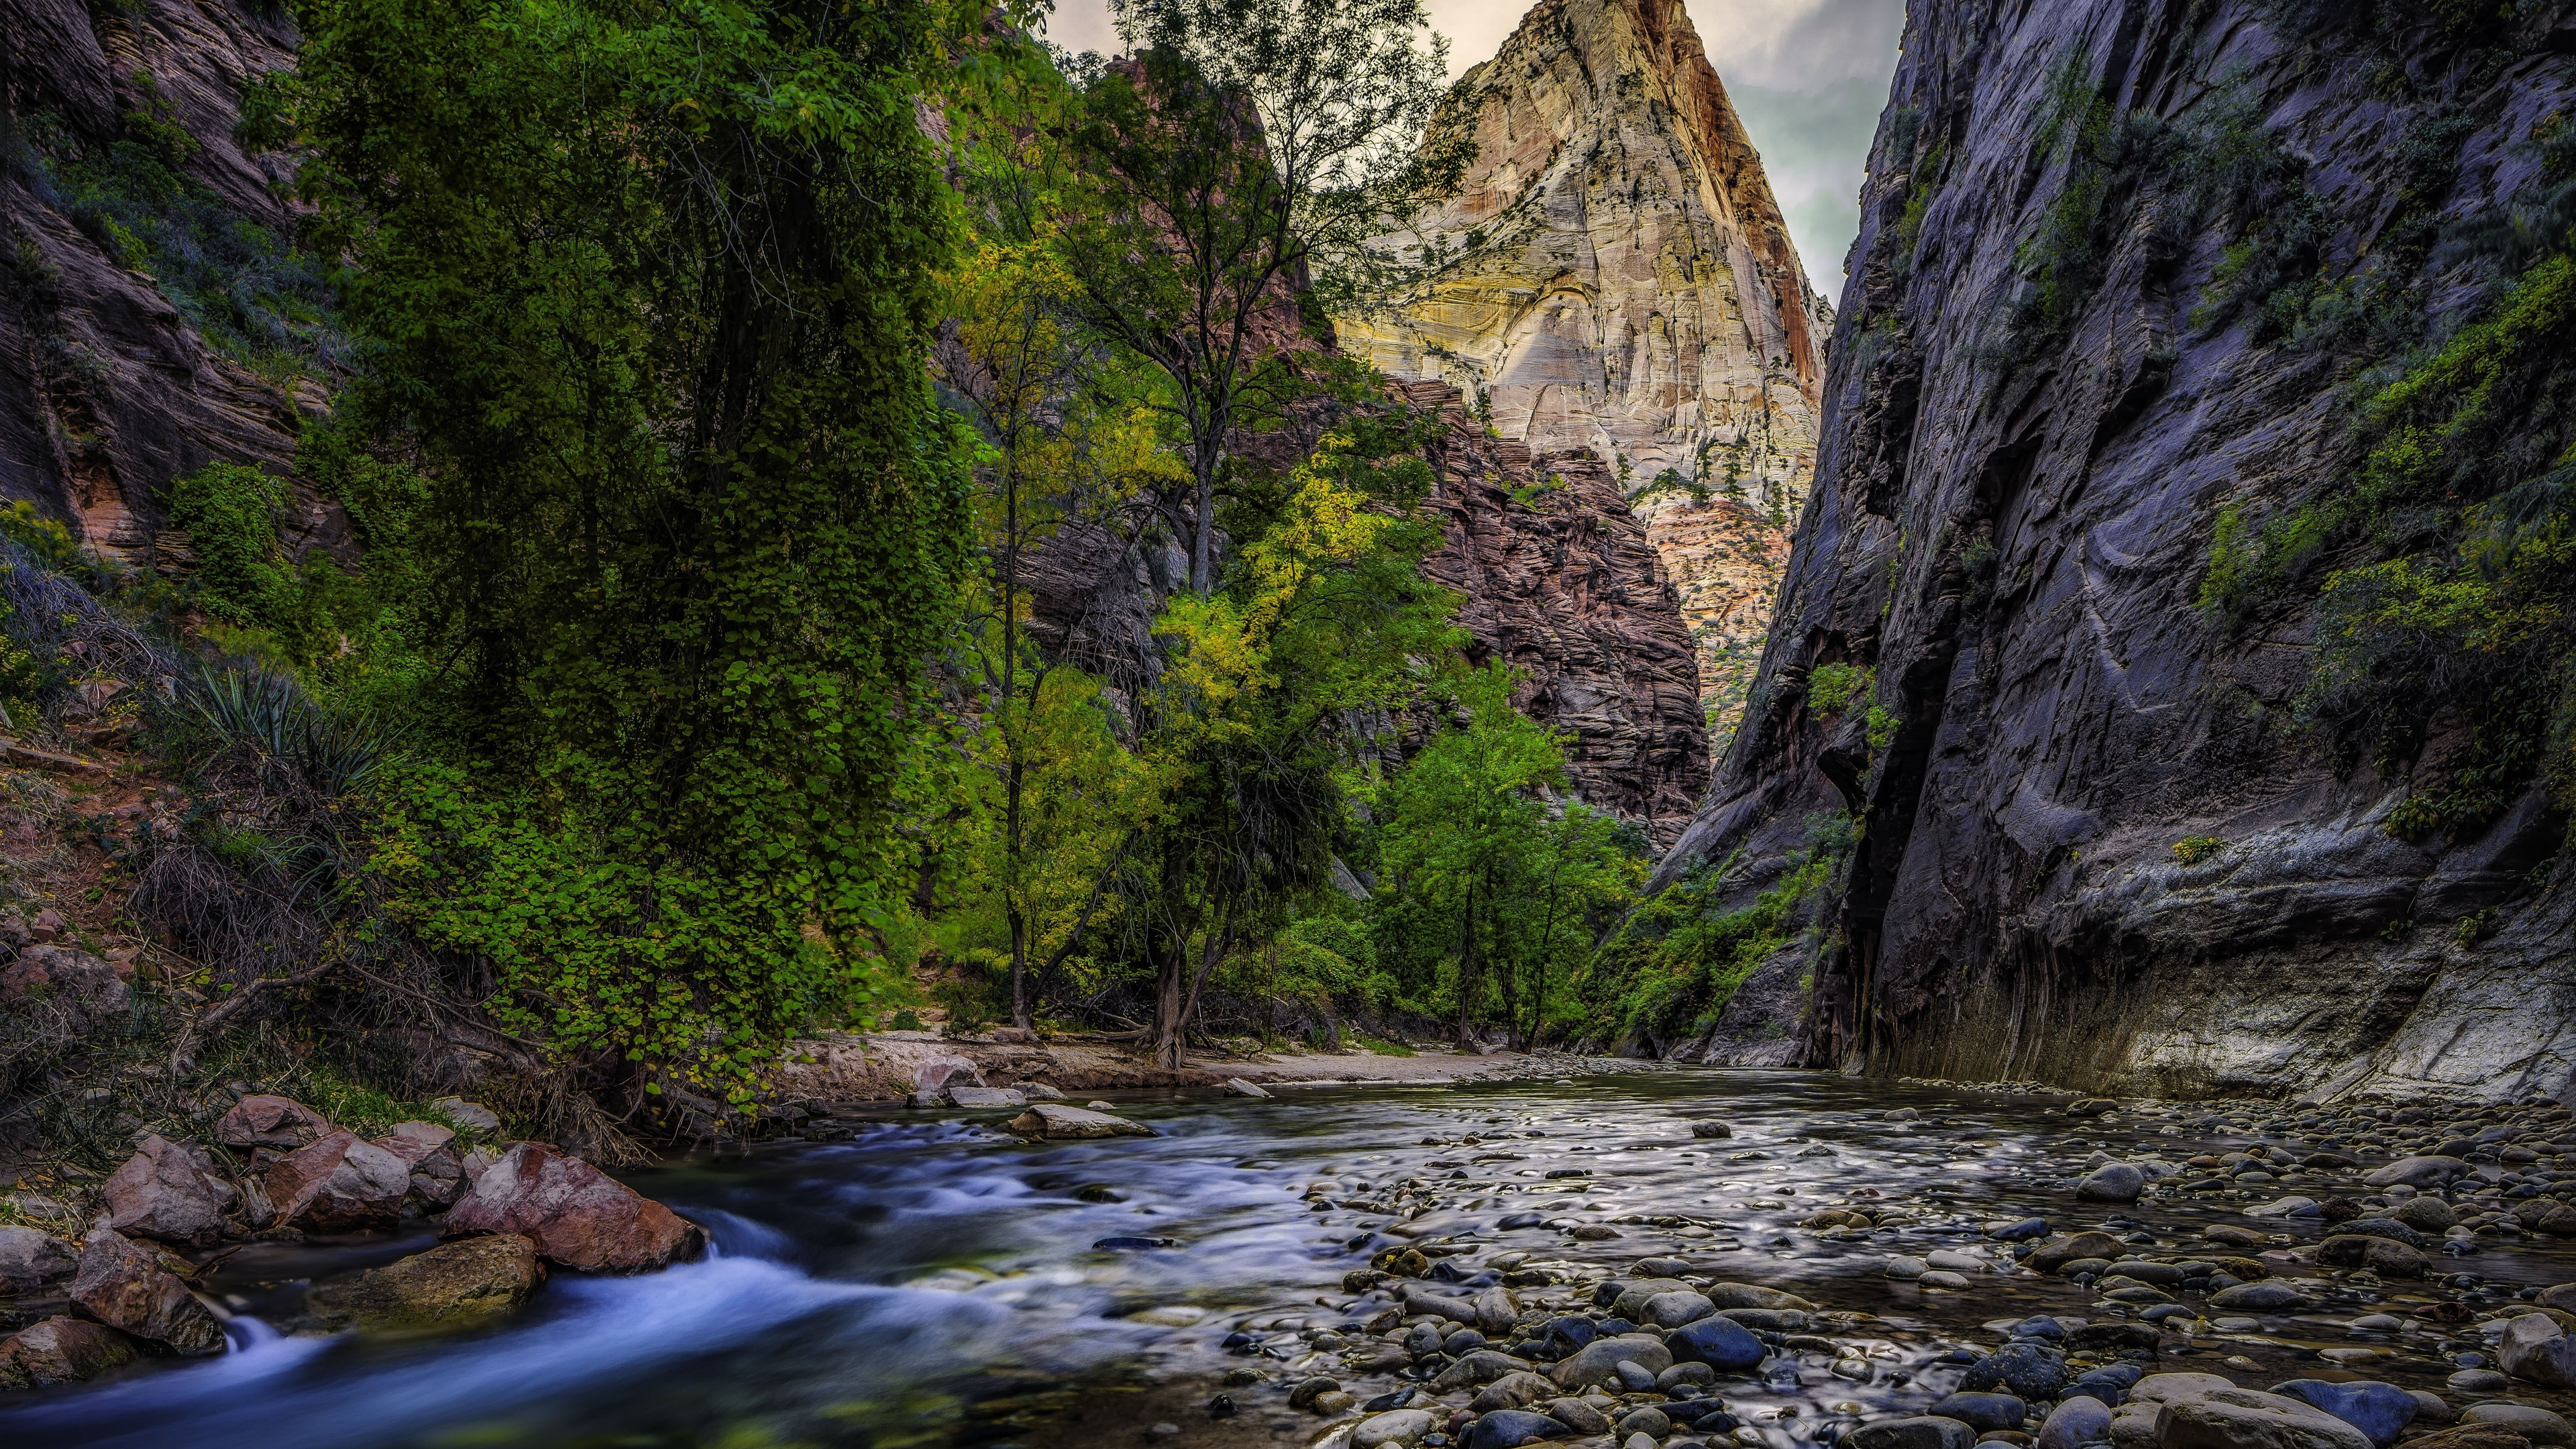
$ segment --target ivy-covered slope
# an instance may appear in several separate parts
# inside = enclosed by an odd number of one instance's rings
[[[2565,864],[2576,682],[2576,290],[2567,282],[2576,193],[2576,6],[2328,5],[2312,0],[2079,0],[2045,6],[1930,0],[1912,7],[1902,62],[1876,142],[1828,376],[1820,465],[1747,721],[1664,878],[1697,887],[1712,917],[1813,868],[1815,822],[1851,812],[1858,838],[1829,883],[1807,886],[1800,926],[1681,1054],[1786,1057],[1886,1072],[2179,1092],[2327,1090],[2496,1097],[2567,1090],[2576,1056],[2576,887]]]
[[[300,412],[324,405],[320,386],[344,360],[322,267],[294,247],[290,212],[277,187],[285,160],[248,151],[237,137],[244,88],[259,75],[291,63],[297,39],[288,7],[259,0],[7,0],[0,4],[0,374],[0,497],[28,500],[76,524],[93,548],[144,563],[166,542],[172,565],[187,563],[184,540],[160,539],[172,481],[211,462],[259,465],[283,477],[292,467]],[[294,550],[346,545],[346,517],[301,491],[284,519]]]

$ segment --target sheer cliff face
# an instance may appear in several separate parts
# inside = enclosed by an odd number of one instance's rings
[[[2370,358],[2440,334],[2476,297],[2434,243],[2532,178],[2534,129],[2576,101],[2576,24],[2535,10],[2483,58],[2271,24],[2291,7],[2232,0],[2075,0],[2048,6],[1930,0],[1911,8],[1902,63],[1876,145],[1828,380],[1816,497],[1804,516],[1748,718],[1666,877],[1698,859],[1739,862],[1738,901],[1814,849],[1816,816],[1856,815],[1858,840],[1816,910],[1810,945],[1774,960],[1694,1054],[1738,1060],[1764,1039],[1762,1014],[1786,1012],[1808,1062],[1969,1079],[2032,1077],[2085,1088],[2496,1097],[2567,1090],[2576,1056],[2576,944],[2560,819],[2535,792],[2471,838],[2400,837],[2384,827],[2405,780],[2333,768],[2296,714],[2317,628],[2314,586],[2243,624],[2196,607],[2222,508],[2269,509],[2351,485],[2350,380]],[[2311,229],[2321,297],[2403,295],[2408,308],[2380,351],[2257,331],[2254,311],[2220,305],[2250,263],[2287,254],[2284,216]],[[2304,208],[2192,208],[2194,184],[2230,164],[2222,143],[2305,174]],[[1775,987],[1812,971],[1812,1009]],[[2438,768],[2440,737],[2414,768]]]
[[[0,77],[14,154],[0,156],[0,496],[30,500],[76,523],[87,542],[107,554],[143,558],[150,551],[168,481],[210,462],[253,463],[283,475],[292,468],[299,411],[319,408],[323,395],[306,382],[291,393],[208,344],[128,246],[118,255],[113,221],[75,197],[62,172],[67,165],[106,166],[119,142],[171,151],[166,125],[187,133],[174,166],[191,204],[282,235],[292,220],[277,192],[279,158],[248,155],[235,138],[242,88],[260,73],[291,63],[296,37],[287,9],[232,0],[146,0],[102,7],[73,0],[0,0]],[[287,521],[290,546],[346,546],[348,523],[340,511],[299,490]]]
[[[1761,167],[1679,0],[1551,0],[1532,9],[1495,58],[1462,77],[1444,125],[1468,127],[1480,150],[1459,194],[1391,244],[1435,243],[1460,258],[1393,315],[1338,319],[1344,344],[1398,378],[1444,380],[1475,400],[1499,434],[1542,454],[1590,448],[1626,489],[1673,581],[1698,648],[1702,693],[1730,724],[1761,643],[1793,520],[1812,476],[1825,307],[1809,290]]]

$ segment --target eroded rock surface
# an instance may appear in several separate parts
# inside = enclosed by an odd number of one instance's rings
[[[1751,711],[1664,880],[1698,860],[1740,862],[1719,909],[1736,909],[1816,855],[1815,821],[1853,816],[1856,836],[1812,902],[1818,950],[1781,952],[1690,1055],[1725,1061],[1786,1037],[1794,1061],[1961,1080],[2020,1078],[2165,1095],[2300,1092],[2501,1100],[2562,1091],[2576,1070],[2576,893],[2532,874],[2564,839],[2564,816],[2536,790],[2463,839],[2389,829],[2409,781],[2359,761],[2344,771],[2300,719],[2317,625],[2314,580],[2238,622],[2199,605],[2222,517],[2258,518],[2351,484],[2357,466],[2341,362],[2217,306],[2255,216],[2188,202],[2225,144],[2271,147],[2314,199],[2324,278],[2350,289],[2437,275],[2434,250],[2386,245],[2393,198],[2416,195],[2428,236],[2478,224],[2537,174],[2529,138],[2576,98],[2576,63],[2537,12],[2489,37],[2499,70],[2429,58],[2418,89],[2392,97],[2385,46],[2342,27],[2284,26],[2277,6],[2082,1],[2008,11],[1964,2],[1915,5],[1874,151],[1827,378],[1815,497],[1801,521]],[[2078,167],[2051,118],[2070,85],[2145,146]],[[2477,289],[2462,283],[2404,304],[2423,336],[2459,321]],[[2034,236],[2073,216],[2101,243],[2082,257]],[[2438,138],[2440,183],[2418,196],[2402,168]],[[2467,732],[2435,730],[2417,769],[2435,779]],[[1861,692],[1829,710],[1810,686],[1830,667]]]
[[[705,1231],[583,1161],[542,1143],[517,1144],[475,1179],[471,1190],[447,1213],[443,1225],[450,1236],[480,1233],[524,1235],[550,1263],[587,1271],[627,1273],[657,1269],[697,1255],[705,1243]]]
[[[1809,287],[1761,166],[1680,0],[1550,0],[1531,9],[1495,57],[1458,82],[1467,105],[1445,121],[1472,134],[1479,152],[1456,197],[1415,222],[1406,244],[1430,241],[1458,258],[1394,315],[1337,319],[1343,343],[1398,378],[1442,380],[1460,389],[1501,434],[1541,455],[1588,449],[1609,463],[1673,581],[1696,650],[1700,690],[1729,728],[1757,663],[1792,524],[1812,476],[1828,307]]]

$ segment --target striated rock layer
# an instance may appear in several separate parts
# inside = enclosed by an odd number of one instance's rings
[[[2194,203],[2194,187],[2260,146],[2304,170],[2324,275],[2349,293],[2422,279],[2415,336],[2438,336],[2474,297],[2438,247],[2393,242],[2392,207],[2428,205],[2425,236],[2456,235],[2536,175],[2532,136],[2576,101],[2576,28],[2564,6],[2501,13],[2482,59],[2430,44],[2404,55],[2346,25],[2282,26],[2263,0],[2074,0],[2051,6],[1928,0],[1913,6],[1890,105],[1880,126],[1827,383],[1817,491],[1802,520],[1747,720],[1664,879],[1702,862],[1742,862],[1719,907],[1741,904],[1818,850],[1817,818],[1857,817],[1836,883],[1813,899],[1810,943],[1775,957],[1688,1054],[1726,1061],[1777,1051],[1819,1065],[1969,1079],[2033,1078],[2095,1089],[2488,1098],[2569,1091],[2576,1058],[2576,897],[2562,851],[2567,822],[2535,791],[2471,838],[2399,837],[2384,827],[2407,781],[2333,765],[2296,713],[2317,625],[2313,587],[2240,626],[2196,606],[2223,507],[2273,508],[2350,484],[2355,456],[2342,391],[2366,351],[2258,335],[2211,303],[2259,250],[2240,243],[2289,212]],[[2070,94],[2110,120],[2061,145]],[[2457,730],[2412,764],[2437,771]],[[1812,1006],[1785,984],[1812,973]],[[2076,147],[2098,171],[2070,180]]]
[[[1827,307],[1809,288],[1760,164],[1679,0],[1550,0],[1533,8],[1494,58],[1463,76],[1439,125],[1471,134],[1479,151],[1458,195],[1385,244],[1410,249],[1427,243],[1456,259],[1391,315],[1337,318],[1344,344],[1398,378],[1443,380],[1463,391],[1499,434],[1544,455],[1585,447],[1608,459],[1672,577],[1698,653],[1702,692],[1729,730],[1767,627],[1787,537],[1812,475]]]
[[[290,477],[301,413],[320,410],[324,394],[301,379],[288,390],[208,342],[129,250],[119,255],[112,223],[72,200],[57,169],[79,158],[99,167],[118,145],[168,147],[169,126],[186,134],[174,166],[188,195],[163,201],[172,210],[192,204],[282,238],[293,220],[275,188],[287,173],[282,157],[249,153],[236,138],[243,89],[263,73],[292,64],[297,35],[288,8],[249,0],[134,0],[133,4],[89,5],[77,0],[0,0],[0,274],[0,499],[30,501],[73,524],[85,541],[107,555],[185,566],[185,540],[160,534],[168,482],[211,462],[251,464]],[[298,486],[284,525],[290,549],[349,550],[346,513]]]

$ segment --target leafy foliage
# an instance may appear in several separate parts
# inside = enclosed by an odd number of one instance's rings
[[[420,460],[397,567],[422,652],[450,661],[434,687],[456,721],[454,763],[422,763],[392,791],[387,869],[423,939],[498,963],[505,1018],[544,1027],[554,1041],[737,1086],[780,1032],[866,988],[872,938],[914,849],[893,829],[902,794],[934,778],[915,754],[924,664],[962,577],[967,519],[957,443],[924,388],[923,341],[951,231],[943,190],[914,118],[910,69],[926,52],[930,15],[916,5],[767,7],[326,0],[306,9],[300,69],[270,82],[268,124],[310,153],[300,177],[323,253],[343,257],[346,315],[372,340],[371,371],[350,405],[370,433]]]

